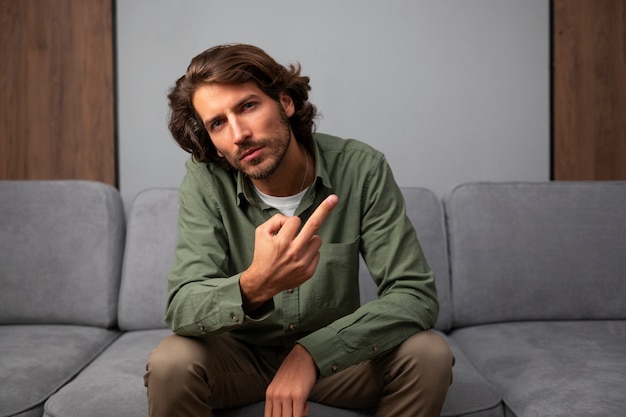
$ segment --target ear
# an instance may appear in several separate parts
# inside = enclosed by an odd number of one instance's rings
[[[295,106],[293,101],[291,97],[287,92],[283,91],[284,92],[281,92],[279,100],[281,105],[286,113],[287,117],[291,117],[295,112]]]

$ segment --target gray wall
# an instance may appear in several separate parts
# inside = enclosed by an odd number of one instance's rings
[[[283,0],[117,0],[117,37],[120,187],[127,206],[141,189],[158,186],[179,186],[188,155],[178,148],[167,132],[167,90],[184,71],[193,56],[215,44],[241,42],[259,45],[283,64],[299,61],[313,88],[311,98],[322,114],[317,131],[360,139],[385,152],[400,185],[429,187],[440,195],[460,182],[479,180],[511,180],[540,181],[549,179],[550,153],[549,130],[549,0],[323,0],[311,1]]]

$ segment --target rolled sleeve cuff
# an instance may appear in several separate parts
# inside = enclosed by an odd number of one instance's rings
[[[297,343],[301,344],[312,356],[320,372],[320,376],[330,376],[352,365],[346,359],[345,350],[340,340],[337,336],[335,331],[330,328],[326,327],[320,329],[313,333],[299,340]]]
[[[221,320],[225,327],[228,327],[228,324],[235,325],[251,324],[261,322],[268,318],[273,312],[275,308],[273,299],[268,300],[260,307],[252,313],[246,314],[243,309],[243,301],[239,281],[241,273],[231,278],[229,282],[220,289],[220,296],[223,313],[222,314]]]

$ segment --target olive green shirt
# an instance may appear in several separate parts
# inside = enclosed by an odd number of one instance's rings
[[[403,196],[383,155],[364,143],[315,133],[315,157],[316,179],[304,196],[295,213],[305,222],[317,206],[332,192],[339,197],[339,202],[318,231],[322,241],[320,262],[313,277],[299,287],[276,295],[251,315],[244,313],[239,283],[240,274],[252,263],[255,229],[278,212],[275,208],[265,205],[252,189],[248,179],[239,172],[230,172],[213,164],[198,163],[191,158],[186,165],[187,172],[180,187],[179,233],[175,261],[170,271],[166,321],[175,333],[187,336],[200,336],[228,331],[234,337],[250,345],[266,358],[278,364],[286,352],[297,342],[309,350],[323,377],[393,349],[416,332],[433,327],[439,312],[433,274],[424,257],[413,227],[406,215]],[[362,256],[378,288],[378,299],[361,306],[359,299],[359,252]]]

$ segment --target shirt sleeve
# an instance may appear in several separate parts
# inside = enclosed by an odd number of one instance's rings
[[[404,198],[385,159],[381,157],[369,170],[370,179],[363,191],[363,211],[361,215],[361,253],[378,288],[378,299],[365,304],[352,313],[306,336],[298,341],[313,356],[322,376],[327,376],[353,365],[375,357],[396,347],[413,334],[434,327],[438,313],[438,304],[433,273],[424,256],[413,226],[406,214]]]
[[[199,180],[189,168],[179,190],[179,203],[178,236],[175,259],[168,276],[168,296],[165,317],[166,324],[177,334],[188,336],[198,336],[231,330],[252,322],[261,321],[270,315],[274,307],[271,299],[257,311],[254,318],[245,314],[239,284],[240,274],[230,276],[228,267],[229,263],[228,242],[218,205],[212,198],[209,185]]]

